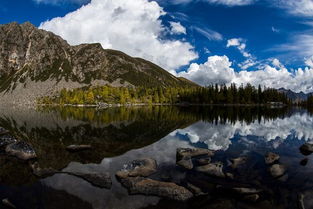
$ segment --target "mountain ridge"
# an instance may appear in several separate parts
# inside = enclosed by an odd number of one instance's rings
[[[0,26],[0,93],[3,102],[20,104],[27,103],[34,103],[35,99],[39,97],[55,93],[63,88],[72,89],[86,86],[109,85],[118,87],[122,86],[133,87],[139,86],[152,87],[179,87],[198,86],[198,85],[186,79],[176,77],[155,64],[141,58],[135,58],[117,50],[109,49],[103,49],[100,43],[83,44],[72,46],[60,37],[50,32],[43,30],[37,28],[29,22],[21,24],[14,22]]]

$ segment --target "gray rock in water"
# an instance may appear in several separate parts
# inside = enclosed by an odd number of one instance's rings
[[[128,177],[130,178],[123,179],[121,182],[128,190],[130,194],[139,194],[156,196],[170,199],[180,201],[185,201],[193,197],[193,195],[190,191],[185,188],[174,183],[168,182],[163,182],[141,177]]]
[[[257,194],[263,191],[261,189],[251,188],[239,187],[241,188],[237,187],[239,188],[233,188],[233,190],[241,194],[247,195],[248,194]]]
[[[67,146],[66,149],[67,150],[71,152],[75,152],[87,150],[92,149],[92,146],[90,145],[69,145],[71,146]]]
[[[2,135],[4,136],[0,136],[0,147],[4,147],[10,144],[15,143],[18,141],[17,139],[12,136],[8,135]]]
[[[110,189],[112,185],[112,180],[110,174],[107,172],[103,171],[101,167],[99,167],[91,165],[86,165],[78,163],[71,163],[70,165],[61,172],[59,173],[64,173],[78,177],[83,179],[95,186],[102,188],[105,188]]]
[[[217,163],[211,163],[207,165],[196,167],[196,171],[202,172],[212,176],[223,178],[225,178],[225,174],[223,172],[223,164],[219,162]]]
[[[271,166],[269,170],[271,175],[275,178],[279,177],[284,175],[286,171],[286,169],[284,165],[276,164],[275,164]]]
[[[309,155],[313,153],[313,144],[309,143],[306,143],[304,144],[299,148],[301,153],[304,155]]]
[[[2,204],[9,208],[16,208],[16,206],[12,203],[10,202],[8,198],[4,199],[2,199]]]
[[[278,154],[271,152],[270,152],[266,154],[265,159],[265,163],[268,164],[272,164],[280,159],[280,156]]]
[[[255,202],[260,198],[259,194],[253,194],[245,196],[244,197],[243,199],[250,202]]]
[[[209,193],[204,193],[200,188],[190,183],[187,183],[187,187],[195,196],[199,196],[206,195]]]
[[[32,159],[37,157],[35,151],[31,145],[25,142],[21,141],[11,144],[8,145],[5,150],[7,154],[11,155],[23,160],[27,160]]]
[[[157,168],[157,164],[155,160],[150,158],[141,158],[143,159],[138,159],[130,162],[124,165],[122,169],[116,173],[116,175],[118,178],[137,177],[147,177],[156,172]]]
[[[51,176],[57,173],[58,173],[58,171],[52,168],[41,168],[38,163],[39,162],[35,162],[35,163],[30,164],[30,166],[32,170],[34,175],[41,178]]]
[[[206,149],[196,148],[178,148],[176,154],[176,160],[178,161],[186,157],[190,157],[191,158],[203,155],[211,156],[210,157],[214,155],[214,152],[210,150]]]
[[[210,163],[211,162],[211,158],[209,157],[205,157],[207,158],[201,158],[196,160],[197,164],[202,165],[206,165]]]
[[[184,158],[178,161],[177,164],[178,165],[187,169],[190,170],[193,168],[193,163],[190,157],[184,157]]]
[[[1,127],[0,128],[0,135],[8,134],[9,132],[9,131]]]
[[[239,158],[235,158],[230,160],[232,163],[231,167],[234,169],[238,167],[238,166],[243,164],[246,163],[247,159],[247,157],[237,157]]]

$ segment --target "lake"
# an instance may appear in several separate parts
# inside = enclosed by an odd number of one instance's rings
[[[0,108],[0,126],[9,131],[11,135],[32,145],[36,152],[38,165],[42,168],[50,168],[62,172],[43,177],[34,175],[29,163],[7,156],[2,149],[0,159],[2,168],[0,172],[0,199],[7,199],[18,208],[71,208],[118,209],[197,208],[202,209],[225,208],[313,208],[313,156],[301,154],[298,147],[313,140],[313,115],[308,110],[291,108],[211,106],[176,107],[172,106],[154,106],[152,107],[130,107],[103,109],[66,107],[67,108],[47,108],[41,107],[36,109],[16,108]],[[189,189],[196,188],[202,192],[185,202],[177,201],[150,195],[129,195],[128,191],[115,176],[116,172],[124,168],[126,163],[140,158],[154,158],[158,164],[157,172],[148,177],[157,181],[170,182]],[[219,162],[226,177],[217,177],[176,165],[176,152],[177,148],[200,148],[215,151],[210,163]],[[109,173],[113,184],[109,189],[96,186],[85,179],[78,176],[62,173],[71,169],[90,170]],[[273,177],[270,173],[271,165],[265,164],[264,157],[268,152],[276,153],[281,157],[275,163],[283,166],[285,170],[281,176]],[[92,149],[79,152],[68,152],[65,147],[72,145],[91,145]],[[234,166],[235,158],[246,159]],[[198,166],[199,159],[193,159],[194,168]],[[249,188],[254,191],[239,191],[238,188]]]

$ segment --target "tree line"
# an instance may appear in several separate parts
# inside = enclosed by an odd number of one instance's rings
[[[201,104],[265,104],[272,103],[291,104],[291,102],[284,93],[279,92],[276,89],[268,88],[255,87],[250,84],[237,86],[234,83],[229,86],[216,84],[205,87],[190,87],[186,88],[180,87],[171,87],[167,88],[159,87],[154,88],[138,87],[134,88],[122,87],[101,86],[93,87],[87,87],[69,90],[63,88],[57,95],[41,97],[38,101],[39,104],[56,104],[61,105],[70,104],[77,105],[81,104],[96,105],[101,103],[116,104],[140,103],[151,104],[176,104],[180,103]]]

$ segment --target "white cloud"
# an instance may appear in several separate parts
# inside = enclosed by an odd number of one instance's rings
[[[269,0],[270,2],[271,3],[278,7],[285,9],[291,14],[299,16],[305,16],[312,17],[313,15],[313,1],[311,0],[274,0]]]
[[[187,72],[183,72],[179,73],[179,75],[198,83],[203,86],[216,83],[223,84],[227,84],[236,83],[237,85],[249,83],[257,87],[259,84],[264,85],[268,87],[278,88],[282,88],[290,89],[296,92],[302,91],[306,93],[313,92],[313,69],[311,68],[299,69],[291,71],[286,69],[278,60],[273,59],[274,66],[264,65],[262,69],[257,70],[253,71],[248,71],[244,70],[237,73],[231,66],[232,64],[229,60],[227,56],[212,56],[203,64],[197,64],[195,63],[191,64]]]
[[[227,41],[227,45],[228,49],[230,47],[236,47],[241,53],[244,57],[248,58],[252,57],[252,55],[246,51],[246,44],[244,39],[240,38],[232,38],[234,39],[230,39]]]
[[[171,29],[171,33],[174,34],[185,34],[185,35],[187,34],[186,29],[184,26],[182,26],[180,22],[170,22]]]
[[[272,32],[277,33],[279,33],[281,31],[273,26],[271,28]]]
[[[208,2],[212,4],[217,4],[229,6],[240,6],[249,5],[254,3],[258,1],[259,0],[202,0]]]
[[[306,59],[305,63],[308,67],[313,68],[313,56],[309,57],[311,58]]]
[[[218,41],[223,40],[223,36],[219,33],[210,29],[207,28],[193,27],[193,29],[205,37],[209,40],[213,40]]]
[[[193,47],[190,43],[177,40],[162,40],[162,33],[168,29],[161,23],[160,17],[165,14],[162,8],[154,1],[150,2],[147,0],[135,0],[131,1],[127,0],[92,0],[90,3],[73,12],[68,14],[64,17],[58,17],[40,24],[40,28],[51,31],[59,35],[65,39],[71,44],[92,43],[99,42],[105,48],[111,48],[123,51],[132,56],[141,57],[153,62],[169,70],[173,73],[175,69],[188,64],[192,60],[198,57]]]

